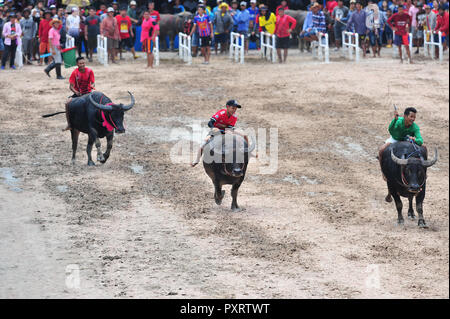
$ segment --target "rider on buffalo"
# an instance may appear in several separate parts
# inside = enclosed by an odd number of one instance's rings
[[[415,123],[417,111],[414,107],[409,107],[405,109],[403,117],[400,117],[397,110],[394,111],[394,118],[391,122],[388,129],[391,136],[386,140],[384,145],[380,147],[378,159],[379,157],[380,167],[382,164],[382,159],[384,150],[390,145],[396,143],[400,141],[404,141],[408,139],[408,137],[415,142],[418,146],[422,146],[426,152],[426,148],[423,144],[423,139],[420,133],[419,126]],[[390,200],[390,195],[388,195],[387,200]],[[387,178],[383,175],[384,181]]]

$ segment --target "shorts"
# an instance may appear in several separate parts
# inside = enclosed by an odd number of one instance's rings
[[[243,31],[240,31],[236,33],[240,33],[239,34],[244,36],[244,39],[247,39],[248,37],[248,32]]]
[[[413,39],[417,39],[420,38],[419,33],[419,31],[417,27],[413,27],[412,25],[411,30],[411,31]]]
[[[342,32],[346,30],[346,25],[338,22],[336,22],[334,26],[334,31],[335,39],[339,41],[343,40],[342,39]]]
[[[194,32],[192,36],[192,46],[194,47],[198,47],[199,45],[199,37],[198,32]]]
[[[391,136],[384,142],[387,143],[394,144],[400,141],[396,140]]]
[[[120,48],[131,48],[129,49],[133,48],[133,44],[132,39],[130,36],[129,38],[121,39],[120,44]]]
[[[108,50],[113,49],[118,49],[119,47],[119,41],[115,39],[109,38],[107,38],[107,48]]]
[[[288,49],[289,47],[289,36],[287,37],[278,37],[277,35],[276,40],[276,48],[279,49]]]
[[[39,51],[40,55],[42,55],[46,53],[49,53],[50,51],[50,46],[49,42],[40,42],[39,47]]]
[[[151,53],[153,53],[153,49],[154,45],[152,40],[151,39],[147,39],[142,42],[142,47],[143,51],[150,54]]]
[[[95,49],[97,46],[97,36],[88,36],[88,39],[87,44],[89,49]]]
[[[382,45],[382,32],[379,28],[378,31],[370,31],[369,34],[370,44],[373,48],[374,47],[377,45],[381,47]]]
[[[433,36],[434,38],[434,42],[437,43],[439,42],[439,34],[434,34]],[[442,40],[442,42],[443,44],[446,40],[446,36],[441,36]]]
[[[55,63],[58,64],[62,64],[63,60],[62,59],[61,51],[57,49],[55,53],[53,54],[52,55],[53,58]]]
[[[220,34],[216,34],[215,37],[216,43],[227,43],[228,41],[228,34],[226,33],[222,33]]]
[[[199,39],[199,43],[200,47],[204,48],[210,46],[211,44],[211,37],[209,36],[207,37],[200,37]]]
[[[402,35],[395,34],[394,37],[394,44],[398,46],[404,45],[407,46],[409,45],[409,37],[408,33],[407,35],[400,36]]]

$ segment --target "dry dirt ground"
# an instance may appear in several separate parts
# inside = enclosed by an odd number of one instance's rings
[[[144,68],[143,58],[107,67],[92,63],[98,89],[117,101],[127,102],[126,90],[134,92],[138,104],[126,114],[127,133],[116,137],[111,157],[106,164],[87,168],[86,135],[81,136],[76,166],[71,165],[70,133],[60,131],[65,125],[65,115],[44,119],[40,115],[61,110],[68,95],[68,82],[47,78],[40,67],[34,66],[18,71],[1,71],[0,81],[0,297],[82,298],[86,297],[155,298],[449,298],[449,108],[449,71],[448,56],[443,64],[422,58],[414,64],[399,64],[386,50],[381,58],[370,58],[356,64],[333,55],[331,64],[322,64],[291,49],[287,65],[265,63],[253,53],[242,66],[213,55],[211,64],[205,67],[197,57],[191,67],[180,62],[173,53],[163,54],[160,66],[150,71]],[[231,97],[242,103],[238,124],[242,128],[278,128],[278,168],[270,175],[259,159],[251,163],[238,199],[244,211],[237,213],[230,212],[230,190],[227,186],[223,206],[214,205],[212,184],[201,166],[192,169],[185,163],[171,163],[171,149],[181,140],[190,140],[192,126],[200,121],[204,127],[210,116]],[[397,226],[394,203],[385,203],[386,186],[381,177],[376,156],[377,149],[388,136],[387,127],[392,115],[392,102],[400,107],[413,106],[419,109],[417,121],[427,144],[440,150],[439,162],[429,170],[424,212],[429,229],[418,229],[416,221],[406,221],[404,226]]]

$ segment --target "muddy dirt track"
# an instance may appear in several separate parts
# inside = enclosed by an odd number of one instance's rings
[[[41,115],[61,110],[68,95],[68,82],[47,78],[40,67],[34,66],[22,71],[0,73],[0,280],[0,298],[26,297],[61,298],[81,297],[160,298],[449,298],[449,161],[449,65],[423,60],[401,65],[386,52],[381,59],[369,59],[357,64],[334,59],[330,65],[320,64],[292,50],[287,65],[271,65],[251,56],[244,66],[233,64],[223,57],[212,56],[212,63],[206,67],[196,58],[192,66],[184,65],[171,56],[161,61],[161,66],[151,72],[145,69],[142,59],[108,67],[92,64],[98,89],[116,101],[127,102],[127,89],[135,94],[137,105],[126,114],[127,133],[115,137],[111,158],[105,164],[87,168],[86,135],[81,135],[76,166],[71,165],[70,133],[60,131],[65,125],[64,115],[42,120]],[[192,169],[186,163],[171,163],[170,156],[173,146],[181,140],[190,138],[191,126],[201,120],[204,126],[211,115],[230,98],[236,98],[243,106],[238,115],[240,128],[278,128],[278,168],[274,174],[266,174],[262,164],[253,159],[237,200],[245,211],[232,214],[229,186],[222,207],[214,205],[212,184],[201,166]],[[429,229],[418,229],[416,221],[405,220],[405,226],[397,226],[394,203],[384,203],[386,191],[375,156],[378,147],[388,136],[387,127],[392,115],[394,101],[401,109],[411,105],[419,109],[417,121],[427,145],[439,148],[439,162],[429,170],[424,212]],[[69,283],[74,269],[79,270],[79,288]]]

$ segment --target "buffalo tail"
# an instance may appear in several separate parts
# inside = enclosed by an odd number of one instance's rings
[[[42,115],[43,118],[52,117],[52,116],[64,113],[66,113],[65,111],[62,111],[54,113],[50,114]]]

